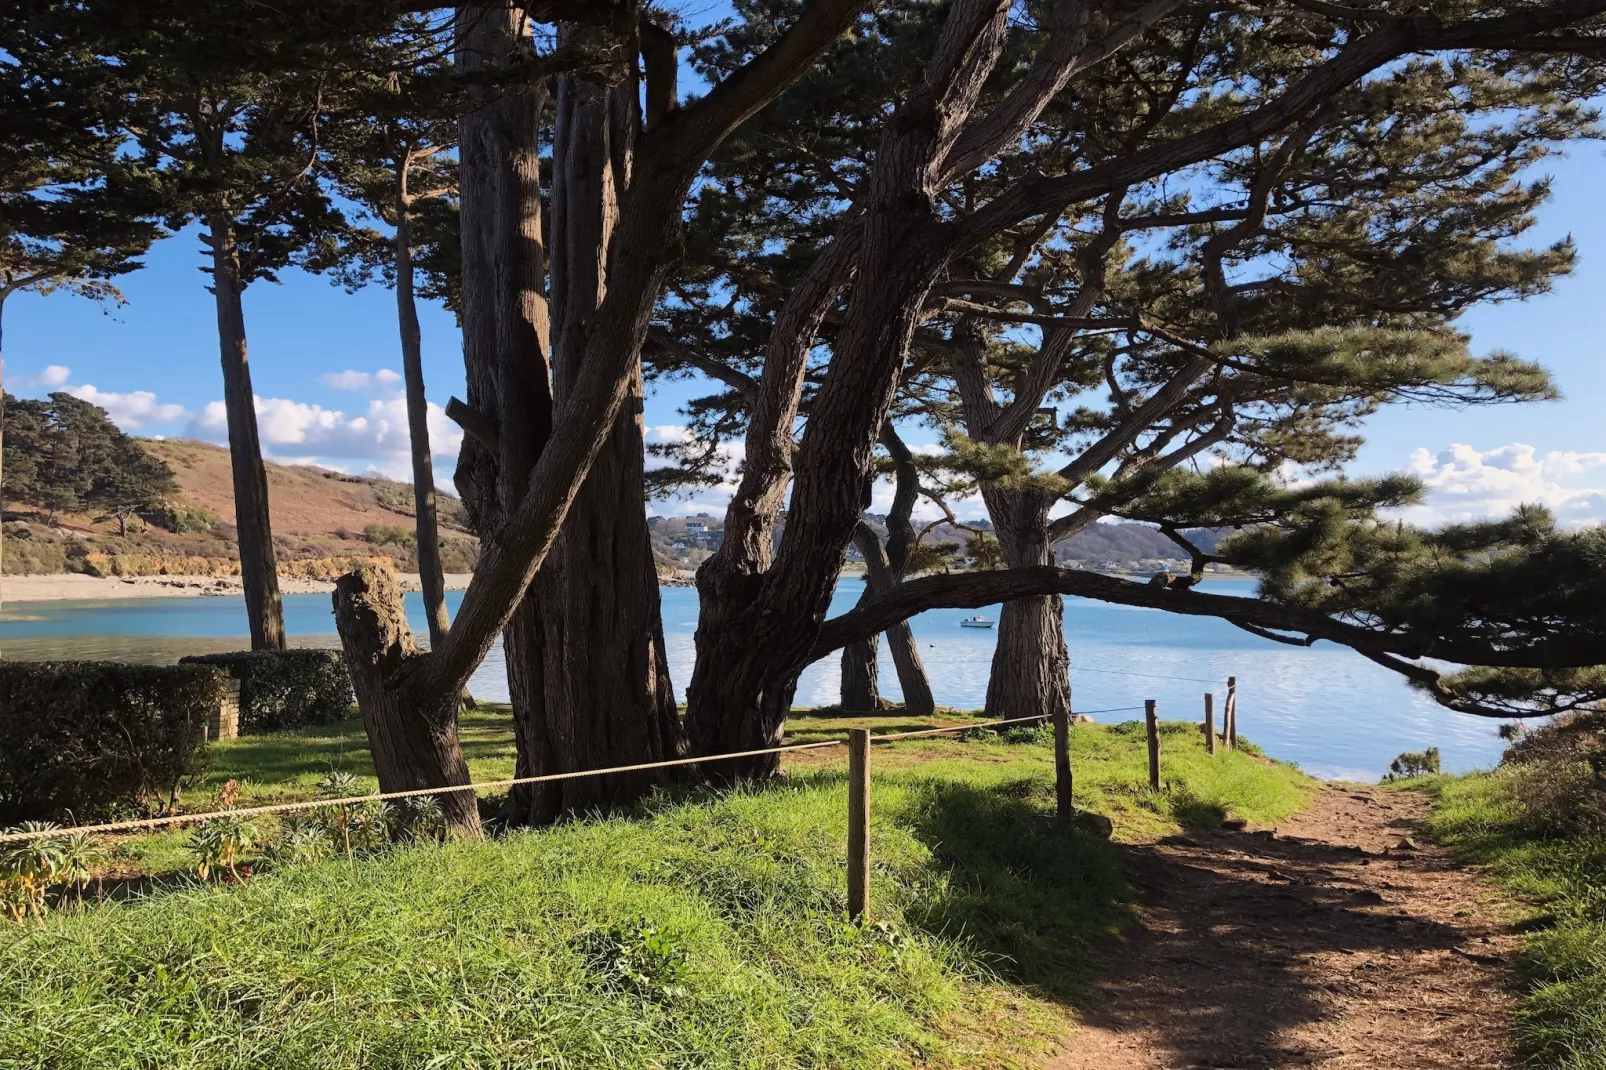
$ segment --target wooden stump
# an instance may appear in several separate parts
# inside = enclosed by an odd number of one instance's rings
[[[472,781],[459,745],[457,716],[462,694],[456,690],[436,701],[408,683],[408,663],[422,656],[407,625],[401,590],[393,572],[387,567],[363,566],[337,579],[333,600],[336,621],[382,792],[469,785]],[[481,831],[474,791],[460,790],[436,794],[448,827],[458,834],[478,837]]]

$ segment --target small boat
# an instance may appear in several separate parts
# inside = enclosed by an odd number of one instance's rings
[[[960,623],[960,627],[975,628],[984,628],[989,629],[993,628],[995,622],[981,615],[963,619]]]

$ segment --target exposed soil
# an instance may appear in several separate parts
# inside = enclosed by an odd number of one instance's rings
[[[1414,833],[1430,802],[1417,793],[1335,785],[1319,794],[1305,811],[1274,830],[1197,832],[1131,850],[1131,878],[1140,892],[1139,921],[1111,951],[1081,1029],[1050,1064],[1051,1070],[1262,1070],[1274,1067],[1318,1067],[1331,1070],[1511,1067],[1509,962],[1518,940],[1501,922],[1491,888]]]

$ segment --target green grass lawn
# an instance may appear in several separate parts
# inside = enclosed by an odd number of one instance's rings
[[[1520,967],[1527,990],[1516,1019],[1520,1051],[1531,1066],[1572,1070],[1595,1070],[1606,1065],[1606,841],[1596,838],[1549,835],[1531,825],[1514,799],[1504,772],[1434,778],[1410,785],[1435,795],[1435,807],[1426,829],[1433,838],[1454,847],[1463,857],[1482,866],[1503,888],[1527,906],[1517,926],[1528,933]]]
[[[1046,735],[1022,734],[1021,741],[920,739],[874,749],[872,925],[844,920],[846,795],[840,751],[802,751],[783,781],[742,792],[670,791],[630,811],[477,842],[395,848],[379,856],[262,870],[241,886],[170,880],[160,892],[0,929],[0,1066],[97,1067],[822,1067],[1030,1065],[1066,1029],[1087,979],[1090,952],[1128,920],[1119,848],[1052,819],[1052,758]],[[1272,823],[1301,807],[1312,784],[1295,770],[1247,752],[1207,756],[1193,726],[1165,725],[1166,791],[1148,791],[1141,725],[1077,726],[1073,744],[1079,804],[1111,817],[1119,838],[1146,838],[1233,814]],[[185,798],[196,807],[226,778],[248,779],[247,802],[306,797],[329,767],[370,775],[360,727],[344,725],[217,746],[208,780]],[[464,742],[476,780],[511,775],[507,712],[490,707],[468,716]],[[947,714],[929,721],[798,715],[789,726],[792,741],[829,738],[866,722],[883,732],[970,718]],[[179,856],[175,834],[142,840],[150,869]]]

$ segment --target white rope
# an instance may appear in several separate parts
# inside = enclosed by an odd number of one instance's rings
[[[438,795],[680,766],[777,753],[844,746],[847,740],[828,740],[717,755],[457,785],[336,798],[312,800],[182,815],[0,834],[0,844],[58,837],[75,834],[124,832],[202,822],[219,817],[242,817],[291,812],[395,799]],[[872,737],[872,743],[1030,721],[1045,721],[1043,716],[956,725],[937,729]]]

